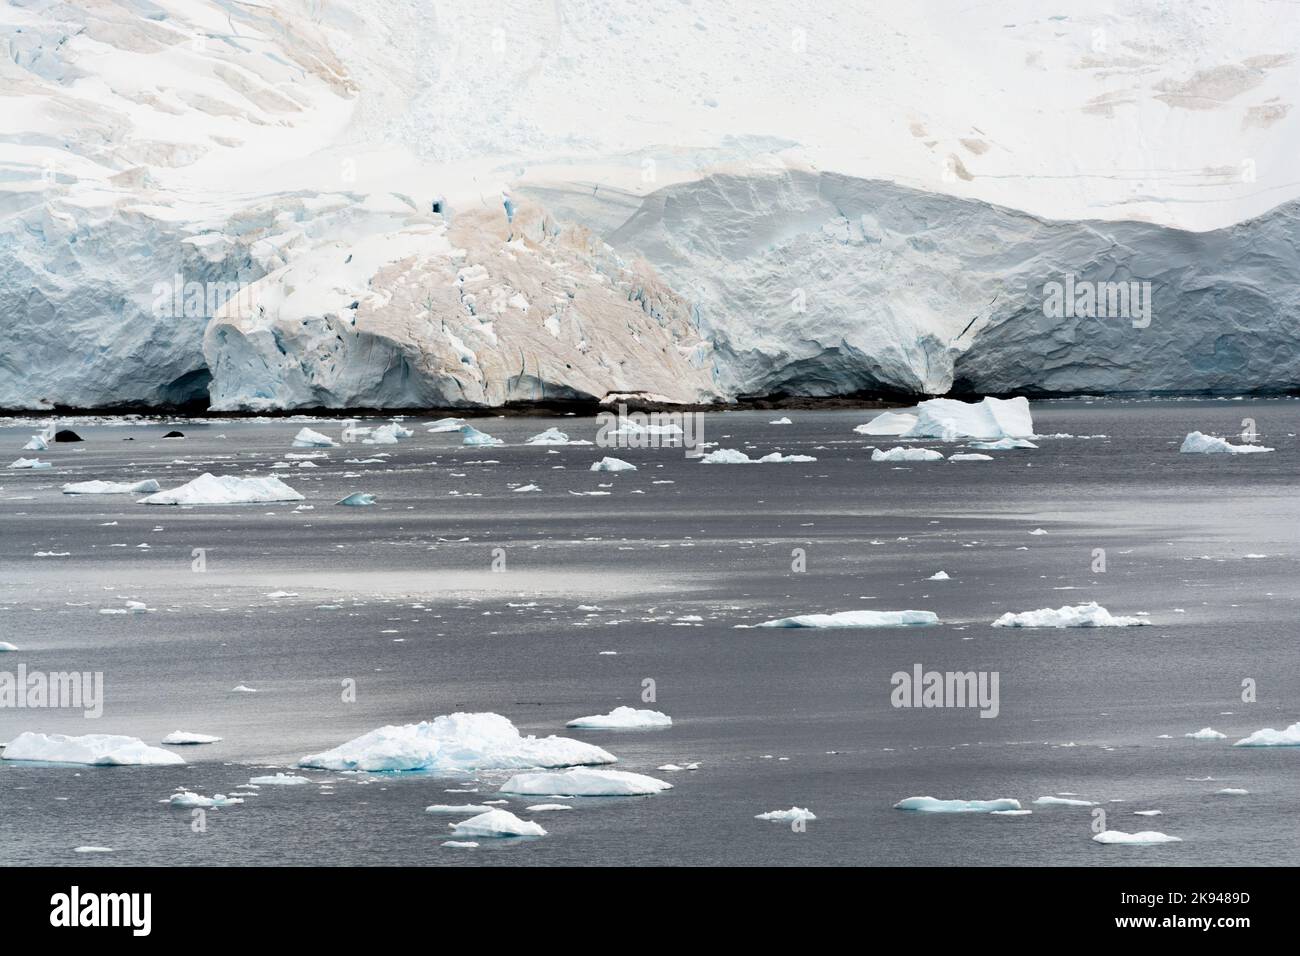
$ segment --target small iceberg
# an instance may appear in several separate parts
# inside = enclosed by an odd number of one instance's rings
[[[40,435],[33,435],[23,447],[23,451],[43,451],[48,450],[49,445],[47,439]]]
[[[29,459],[21,457],[6,467],[11,469],[42,470],[52,468],[52,463],[47,462],[43,462],[38,459]]]
[[[531,445],[552,446],[557,445],[590,446],[592,442],[585,440],[571,440],[567,434],[555,427],[551,427],[527,440],[527,444]]]
[[[1233,746],[1244,747],[1281,747],[1300,746],[1300,721],[1280,731],[1269,728],[1259,730],[1236,742]]]
[[[4,641],[0,641],[0,653],[15,652],[19,650],[17,646],[9,642]]]
[[[351,494],[335,503],[342,506],[360,507],[373,506],[376,502],[376,497],[372,494],[359,492]]]
[[[952,462],[973,461],[991,461],[995,459],[991,456],[977,453],[955,453],[948,456],[948,461]]]
[[[238,797],[229,797],[223,794],[216,794],[212,797],[206,797],[190,791],[182,790],[171,795],[167,801],[172,807],[191,808],[216,808],[241,804],[245,801]]]
[[[787,810],[770,811],[756,815],[755,819],[774,822],[791,823],[799,821],[812,821],[818,819],[810,809],[793,807]]]
[[[971,443],[970,447],[985,451],[992,450],[1037,449],[1037,445],[1026,439],[1005,437],[994,441],[981,442],[977,441]]]
[[[508,811],[500,809],[490,809],[467,820],[449,825],[455,837],[496,838],[525,837],[543,837],[548,833],[539,825],[530,821],[525,821]]]
[[[1054,796],[1041,796],[1033,801],[1034,805],[1045,806],[1055,806],[1086,807],[1097,806],[1096,802],[1079,799]]]
[[[0,755],[5,760],[33,761],[101,766],[147,766],[182,765],[186,762],[179,755],[146,744],[140,739],[123,735],[91,734],[76,736],[25,732],[12,740]]]
[[[293,440],[293,447],[337,447],[338,443],[327,436],[304,426],[295,436]]]
[[[877,448],[872,450],[871,460],[877,462],[923,462],[941,460],[945,457],[939,452],[931,449],[897,446],[886,451]]]
[[[1216,790],[1216,795],[1239,796],[1249,795],[1249,791],[1247,789],[1239,788],[1223,788],[1217,791]]]
[[[1080,605],[1015,613],[1005,613],[992,623],[994,627],[1019,628],[1111,627],[1148,626],[1150,621],[1137,617],[1112,616],[1109,611],[1095,602]]]
[[[636,471],[637,467],[630,463],[620,459],[612,457],[604,457],[599,461],[592,464],[589,470],[595,472],[613,472]]]
[[[167,745],[199,745],[215,743],[221,741],[221,737],[177,730],[166,735],[161,742]]]
[[[178,488],[153,494],[139,500],[140,504],[163,505],[239,504],[304,500],[304,496],[273,476],[264,478],[229,476],[216,477],[210,473],[206,473]]]
[[[1273,452],[1273,448],[1250,444],[1234,445],[1223,439],[1205,435],[1198,431],[1193,431],[1186,436],[1180,448],[1180,453],[1223,454],[1243,454]]]
[[[1184,734],[1184,737],[1199,740],[1214,740],[1225,739],[1227,735],[1217,731],[1210,727],[1206,727],[1194,732]]]
[[[889,436],[900,437],[909,432],[917,424],[918,415],[907,413],[883,412],[869,422],[855,427],[854,432],[858,434],[873,436]]]
[[[751,463],[752,459],[744,453],[734,449],[718,449],[704,455],[699,459],[702,464],[738,464]]]
[[[769,425],[788,425],[793,424],[790,418],[786,417],[782,417],[768,422]]]
[[[922,797],[910,797],[900,801],[894,805],[895,809],[918,812],[939,813],[989,813],[1001,811],[1017,811],[1022,809],[1018,799],[1002,798],[990,800],[938,799],[928,796]]]
[[[362,439],[362,444],[396,444],[402,439],[412,437],[413,432],[398,423],[395,422],[374,428],[369,432],[368,436]]]
[[[459,431],[466,423],[464,419],[460,418],[445,418],[434,421],[426,430],[427,433],[445,433]]]
[[[311,782],[308,777],[277,772],[276,774],[250,778],[249,784],[256,786],[272,785],[287,786],[305,785]]]
[[[160,485],[156,480],[150,479],[133,483],[111,482],[97,480],[75,483],[70,483],[62,485],[62,493],[70,495],[100,495],[123,494],[151,494],[160,490]]]
[[[937,625],[940,621],[934,612],[913,610],[891,611],[855,610],[823,614],[808,614],[767,621],[751,626],[756,627],[789,628],[869,628],[925,626]]]
[[[1103,844],[1134,845],[1153,845],[1178,842],[1182,842],[1181,838],[1154,831],[1143,831],[1135,833],[1107,830],[1092,837],[1092,841]]]
[[[485,805],[464,804],[458,805],[437,804],[426,807],[424,812],[432,814],[450,814],[463,815],[467,813],[475,814],[489,811],[491,808]]]
[[[661,712],[647,709],[637,709],[620,705],[607,714],[582,717],[569,721],[565,726],[569,728],[582,729],[650,729],[671,727],[672,723],[671,717]]]
[[[513,776],[500,788],[500,792],[525,795],[578,796],[630,796],[654,794],[672,788],[671,784],[645,775],[624,771],[582,768],[576,768],[564,771],[523,773]]]
[[[950,576],[944,571],[939,571],[928,577],[927,580],[938,581],[943,581],[950,580]]]
[[[463,424],[459,429],[462,435],[462,444],[468,446],[486,446],[503,444],[502,440],[482,432],[467,424]]]
[[[506,717],[494,713],[454,713],[416,724],[381,727],[328,751],[302,758],[298,766],[337,770],[449,772],[498,769],[504,770],[534,767],[555,767],[613,763],[618,758],[601,748],[568,738],[523,736]]]

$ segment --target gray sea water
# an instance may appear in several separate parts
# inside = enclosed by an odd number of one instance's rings
[[[1036,450],[991,452],[994,462],[871,463],[870,440],[851,431],[870,410],[707,413],[703,437],[728,449],[814,455],[815,463],[705,466],[674,449],[533,448],[522,441],[554,424],[576,438],[595,438],[592,417],[475,419],[507,445],[472,449],[407,418],[416,435],[396,446],[337,447],[314,469],[267,470],[287,453],[299,420],[185,422],[183,440],[159,440],[171,425],[142,421],[71,422],[86,441],[40,453],[51,471],[0,470],[0,639],[19,646],[0,667],[103,672],[105,713],[95,721],[65,710],[0,709],[0,741],[24,731],[131,734],[153,744],[177,728],[222,736],[216,745],[174,749],[190,762],[182,767],[73,767],[0,762],[0,864],[562,865],[566,864],[1191,865],[1300,863],[1300,748],[1232,748],[1246,733],[1299,721],[1300,402],[1278,401],[1067,401],[1034,403],[1036,431],[1097,438],[1044,438]],[[504,774],[482,773],[469,782],[422,775],[307,773],[312,785],[262,788],[241,806],[208,811],[204,833],[162,800],[181,785],[210,796],[384,724],[413,722],[460,710],[500,712],[530,734],[566,733],[613,750],[621,768],[669,779],[675,789],[650,798],[576,798],[573,812],[536,814],[548,837],[442,848],[452,817],[424,814],[426,804],[493,799]],[[169,488],[203,473],[276,474],[305,495],[313,511],[282,505],[144,507],[125,497],[65,497],[63,482],[155,478]],[[904,709],[891,706],[892,673],[923,669],[998,672],[1000,712],[991,720],[968,708]],[[1147,615],[1152,627],[1014,631],[989,626],[1002,613],[1093,601],[1120,615]],[[738,629],[793,613],[930,609],[943,624],[907,629]],[[901,798],[920,796],[1019,799],[1031,816],[913,814],[892,809]],[[623,704],[670,713],[672,729],[640,732],[563,731],[565,721]],[[1064,794],[1097,803],[1110,830],[1161,830],[1184,842],[1156,847],[1102,846],[1092,841],[1093,807],[1034,806],[1036,797]],[[1274,453],[1244,456],[1179,455],[1187,431],[1235,435],[1249,417]],[[754,815],[797,805],[817,814],[802,833]],[[0,427],[0,443],[15,459],[33,426],[11,421]],[[636,473],[591,473],[589,464],[608,453],[637,464]],[[371,509],[333,505],[354,490],[378,496]],[[144,614],[103,615],[130,599],[147,604]],[[1210,725],[1228,739],[1198,742],[1183,735]],[[656,772],[667,763],[700,762],[695,772]],[[356,681],[356,702],[343,701],[343,681]],[[386,452],[380,464],[346,463]]]

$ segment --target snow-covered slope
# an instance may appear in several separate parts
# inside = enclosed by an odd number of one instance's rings
[[[791,0],[504,0],[434,5],[416,0],[18,0],[0,11],[0,407],[179,402],[206,398],[213,362],[232,372],[217,400],[233,405],[271,393],[297,403],[306,389],[331,402],[439,395],[467,385],[465,401],[493,402],[540,392],[593,394],[624,381],[608,369],[584,369],[522,327],[501,337],[503,353],[469,345],[486,375],[463,374],[458,350],[423,341],[420,315],[374,312],[379,349],[346,352],[362,368],[324,375],[316,342],[283,340],[313,372],[311,385],[279,367],[263,382],[240,381],[238,368],[266,350],[235,334],[202,342],[216,308],[166,308],[156,287],[258,283],[259,296],[288,298],[275,283],[303,281],[341,249],[427,238],[429,248],[410,250],[427,266],[447,253],[431,213],[503,227],[502,188],[538,199],[556,221],[631,240],[659,201],[718,191],[716,176],[790,178],[744,257],[732,244],[721,258],[776,264],[767,242],[824,267],[857,261],[820,247],[839,229],[824,200],[844,193],[855,212],[885,201],[924,212],[929,229],[881,222],[889,287],[867,277],[811,274],[795,288],[821,286],[822,306],[838,298],[866,329],[811,303],[801,319],[759,312],[770,331],[737,327],[708,297],[741,275],[705,276],[700,306],[718,335],[716,383],[725,389],[884,387],[930,392],[953,380],[973,388],[1113,388],[1111,340],[1064,327],[1031,335],[1005,311],[951,355],[952,336],[992,299],[992,269],[1028,258],[1028,244],[1044,235],[1073,272],[1114,255],[1100,237],[1141,240],[1141,255],[1172,255],[1170,309],[1210,307],[1191,285],[1213,278],[1232,325],[1227,339],[1205,327],[1189,333],[1197,353],[1161,380],[1193,387],[1251,388],[1262,368],[1281,381],[1291,354],[1274,336],[1281,301],[1263,268],[1244,261],[1248,241],[1281,257],[1290,216],[1278,209],[1261,232],[1207,233],[1217,239],[1096,222],[1127,220],[1198,232],[1230,228],[1300,197],[1293,161],[1300,148],[1293,93],[1300,85],[1300,20],[1285,3],[1245,0],[1229,5],[1082,0],[1057,13],[1036,0],[796,3]],[[723,217],[765,198],[761,183],[752,198],[727,194],[705,212]],[[760,306],[789,283],[762,275],[744,301]],[[619,341],[622,309],[592,311],[609,342]],[[380,277],[350,270],[345,284],[355,292],[391,278],[391,262]],[[700,293],[677,265],[671,290],[694,307]],[[1245,279],[1194,255],[1237,254]],[[514,338],[547,368],[517,372]],[[749,230],[753,212],[741,224],[699,223],[699,234]],[[1037,348],[1048,349],[1050,374],[1033,382]],[[418,352],[417,386],[394,386]],[[611,343],[625,373],[640,351]],[[1157,334],[1143,338],[1140,351],[1182,343]],[[1262,332],[1264,347],[1242,355],[1241,338]],[[983,241],[957,238],[953,221],[968,224]],[[800,176],[822,176],[811,205]]]

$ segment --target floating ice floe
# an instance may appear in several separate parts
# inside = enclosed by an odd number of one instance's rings
[[[209,744],[221,741],[221,737],[177,730],[166,735],[161,742],[167,745],[196,745]]]
[[[368,436],[362,439],[362,444],[396,444],[402,439],[412,437],[412,431],[397,423],[395,422],[374,428],[370,432]]]
[[[132,494],[136,493],[147,494],[160,491],[160,485],[156,480],[150,479],[133,483],[127,482],[111,482],[96,480],[84,482],[63,484],[61,493],[71,495],[93,495]]]
[[[818,819],[810,809],[793,807],[787,810],[770,811],[756,815],[754,819],[776,822],[792,823],[798,821],[812,821]]]
[[[339,443],[323,434],[304,426],[293,438],[293,447],[337,447]]]
[[[593,442],[586,440],[571,440],[567,434],[555,427],[551,427],[540,433],[533,436],[527,440],[527,444],[547,446],[558,445],[589,446]]]
[[[429,433],[444,433],[458,431],[466,424],[465,420],[461,418],[445,418],[434,421],[426,430]]]
[[[1240,796],[1249,795],[1249,791],[1247,789],[1239,788],[1223,788],[1215,792],[1217,795],[1234,796]]]
[[[645,729],[670,727],[672,723],[671,717],[661,712],[647,709],[638,709],[620,705],[607,714],[582,717],[567,722],[565,726],[569,728],[590,729]]]
[[[432,814],[452,814],[463,815],[467,813],[474,814],[485,812],[492,809],[486,805],[464,804],[458,805],[436,804],[426,807],[424,812]]]
[[[952,462],[975,461],[991,461],[995,459],[991,456],[977,453],[955,453],[948,456],[948,461]]]
[[[913,412],[885,412],[854,430],[860,434],[875,435],[890,435],[907,438],[935,438],[950,441],[962,438],[988,439],[1032,437],[1033,425],[1028,401],[1022,397],[1005,400],[987,397],[976,403],[967,403],[951,399],[933,399],[920,403]]]
[[[19,650],[17,646],[9,642],[4,641],[0,641],[0,653],[15,652]]]
[[[1025,816],[1032,815],[1033,811],[1026,809],[1019,809],[1017,810],[997,810],[991,811],[991,815],[1008,816]]]
[[[512,489],[512,492],[532,492],[541,491],[541,488],[535,484],[529,484],[518,486]]]
[[[1184,734],[1184,737],[1199,740],[1214,740],[1225,739],[1227,735],[1217,731],[1210,727],[1206,727],[1194,732]]]
[[[670,783],[634,772],[584,768],[553,772],[536,772],[517,774],[500,787],[500,792],[525,795],[556,796],[628,796],[653,794],[673,787]]]
[[[1280,731],[1270,728],[1261,729],[1236,742],[1233,746],[1248,747],[1300,746],[1300,721]]]
[[[945,457],[939,452],[932,449],[897,446],[886,451],[876,448],[872,450],[871,460],[878,462],[924,462],[941,460]]]
[[[985,451],[993,450],[1036,449],[1038,445],[1026,439],[1005,437],[994,441],[976,441],[970,443],[970,447]]]
[[[1047,806],[1087,807],[1096,806],[1096,802],[1079,799],[1055,796],[1041,796],[1033,801],[1034,805]]]
[[[601,748],[568,738],[523,736],[507,718],[495,713],[454,713],[416,724],[381,727],[329,751],[304,757],[298,765],[336,770],[454,772],[487,769],[510,769],[530,767],[555,767],[613,763],[618,758]]]
[[[1112,616],[1108,610],[1094,602],[1080,605],[1015,613],[1011,612],[1005,613],[992,623],[994,627],[1019,628],[1109,627],[1148,626],[1149,621],[1139,617]]]
[[[525,808],[527,812],[541,812],[570,811],[575,808],[567,804],[548,803],[529,805]]]
[[[48,441],[42,435],[33,435],[24,446],[22,450],[41,451],[48,450]]]
[[[206,473],[178,488],[153,494],[139,500],[141,504],[158,505],[238,504],[304,500],[304,496],[274,476],[262,477],[215,476],[210,473]]]
[[[76,736],[24,732],[11,741],[0,756],[5,760],[34,761],[102,766],[137,765],[182,765],[186,762],[179,755],[146,744],[140,739],[123,735],[91,734]]]
[[[250,778],[249,784],[256,786],[272,785],[289,786],[305,785],[311,782],[309,778],[302,776],[278,772],[273,775],[267,775]]]
[[[1227,454],[1242,454],[1272,452],[1273,448],[1252,444],[1234,445],[1223,439],[1205,435],[1197,430],[1187,435],[1180,448],[1180,453]]]
[[[742,452],[731,449],[718,449],[700,457],[699,461],[704,464],[736,464],[759,463],[804,463],[817,461],[816,457],[805,455],[784,455],[778,452],[773,452],[755,459]]]
[[[1154,831],[1143,831],[1135,833],[1107,830],[1092,836],[1092,841],[1104,844],[1135,845],[1151,845],[1178,842],[1182,842],[1181,838]]]
[[[620,459],[607,456],[596,462],[591,465],[590,471],[597,472],[613,472],[636,471],[637,467],[630,463]]]
[[[372,506],[377,502],[373,494],[357,492],[350,494],[337,502],[336,504],[343,506],[358,507],[363,507]]]
[[[171,795],[167,801],[172,807],[191,808],[217,808],[241,804],[245,801],[238,797],[229,797],[223,794],[216,794],[212,797],[206,797],[190,791],[183,790]]]
[[[788,425],[793,424],[790,418],[786,417],[783,417],[778,419],[769,421],[768,425]]]
[[[498,809],[490,809],[467,820],[449,825],[455,837],[498,838],[521,837],[543,837],[548,833],[539,825],[530,821],[524,821],[509,811]]]
[[[1134,815],[1147,816],[1155,816],[1162,815],[1162,811],[1157,809],[1153,809],[1151,810],[1145,810],[1133,811]]]
[[[469,446],[486,446],[503,444],[503,440],[492,436],[478,430],[468,424],[462,424],[459,429],[462,435],[462,444]]]
[[[950,576],[944,571],[939,571],[928,577],[927,580],[938,581],[950,580]]]
[[[895,804],[893,808],[908,811],[938,813],[990,813],[1000,811],[1014,811],[1022,809],[1018,800],[1009,798],[1001,798],[990,800],[939,799],[928,796],[907,798]]]
[[[771,620],[757,624],[751,627],[796,628],[869,628],[923,626],[935,625],[940,622],[934,612],[913,610],[891,611],[855,610],[823,614],[809,614]]]
[[[21,457],[6,467],[13,469],[42,470],[52,468],[52,463],[47,462],[43,462],[38,459],[29,459]]]

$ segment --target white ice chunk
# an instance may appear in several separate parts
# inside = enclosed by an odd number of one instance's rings
[[[593,729],[641,729],[670,727],[672,723],[671,717],[661,712],[647,709],[638,709],[620,705],[607,714],[582,717],[569,721],[565,726],[570,728]]]
[[[77,495],[131,494],[135,493],[148,494],[160,491],[160,485],[156,480],[150,479],[132,483],[128,482],[111,482],[96,480],[84,482],[63,484],[62,494]]]
[[[1270,728],[1261,729],[1236,742],[1233,746],[1253,747],[1300,746],[1300,721],[1280,731]]]
[[[987,813],[1022,809],[1018,800],[1009,798],[999,798],[991,800],[939,799],[928,796],[922,797],[910,797],[900,801],[894,805],[895,809],[920,812],[941,813]]]
[[[926,626],[939,624],[938,616],[933,612],[912,610],[895,611],[852,610],[825,614],[807,614],[762,622],[753,627],[800,628],[864,628]]]
[[[304,785],[311,782],[309,778],[302,776],[278,772],[273,775],[267,775],[250,778],[249,783],[255,786],[271,785],[288,786]]]
[[[1210,727],[1206,727],[1194,732],[1184,734],[1184,737],[1199,740],[1214,740],[1225,739],[1227,735],[1217,731]]]
[[[106,766],[129,765],[182,765],[186,762],[179,755],[146,744],[140,739],[122,735],[92,734],[74,736],[25,732],[12,740],[2,753],[3,759]]]
[[[274,476],[263,477],[216,476],[206,473],[177,488],[153,494],[142,499],[138,503],[153,505],[243,504],[250,503],[304,500],[304,496]]]
[[[592,464],[589,470],[595,472],[613,472],[636,471],[637,467],[630,463],[620,459],[612,457],[604,457],[599,461]]]
[[[945,457],[939,452],[932,449],[897,446],[886,451],[877,448],[872,450],[871,460],[878,462],[921,462],[941,460]]]
[[[507,718],[495,713],[454,713],[416,724],[381,727],[329,751],[304,757],[298,765],[336,770],[395,771],[430,771],[435,772],[536,767],[552,767],[614,763],[617,758],[601,748],[568,738],[523,736]]]
[[[229,797],[223,794],[216,794],[212,797],[206,797],[190,791],[182,790],[171,795],[167,802],[172,806],[186,808],[216,808],[241,804],[245,801],[238,797]]]
[[[774,822],[791,823],[798,821],[811,821],[817,819],[814,813],[809,809],[792,806],[789,810],[770,811],[756,815],[755,819]]]
[[[918,419],[917,415],[906,413],[883,412],[867,423],[854,427],[854,433],[873,436],[902,436],[916,426]]]
[[[490,809],[467,820],[449,825],[455,837],[498,838],[521,837],[536,837],[545,836],[547,832],[539,825],[530,821],[525,821],[508,811],[500,809]]]
[[[1054,609],[1043,609],[1016,613],[1007,612],[993,622],[993,627],[1024,628],[1105,627],[1148,626],[1150,621],[1137,617],[1112,616],[1108,610],[1094,602]]]
[[[1180,448],[1180,453],[1225,454],[1242,454],[1272,452],[1273,448],[1250,444],[1234,445],[1221,438],[1205,435],[1198,431],[1193,431],[1186,436]]]
[[[494,437],[478,430],[469,424],[464,424],[459,429],[463,437],[462,444],[469,446],[483,446],[503,444],[503,440]]]
[[[1150,845],[1177,842],[1182,842],[1181,838],[1154,831],[1143,831],[1135,833],[1107,830],[1092,837],[1092,841],[1104,844],[1137,845]]]
[[[337,447],[338,443],[324,434],[315,431],[304,426],[293,438],[293,447]]]
[[[166,735],[161,742],[168,745],[198,745],[219,742],[221,737],[178,730]]]
[[[644,775],[630,772],[599,769],[577,768],[564,771],[523,773],[513,776],[500,788],[500,792],[528,795],[583,796],[623,796],[652,794],[672,788],[672,784]]]

